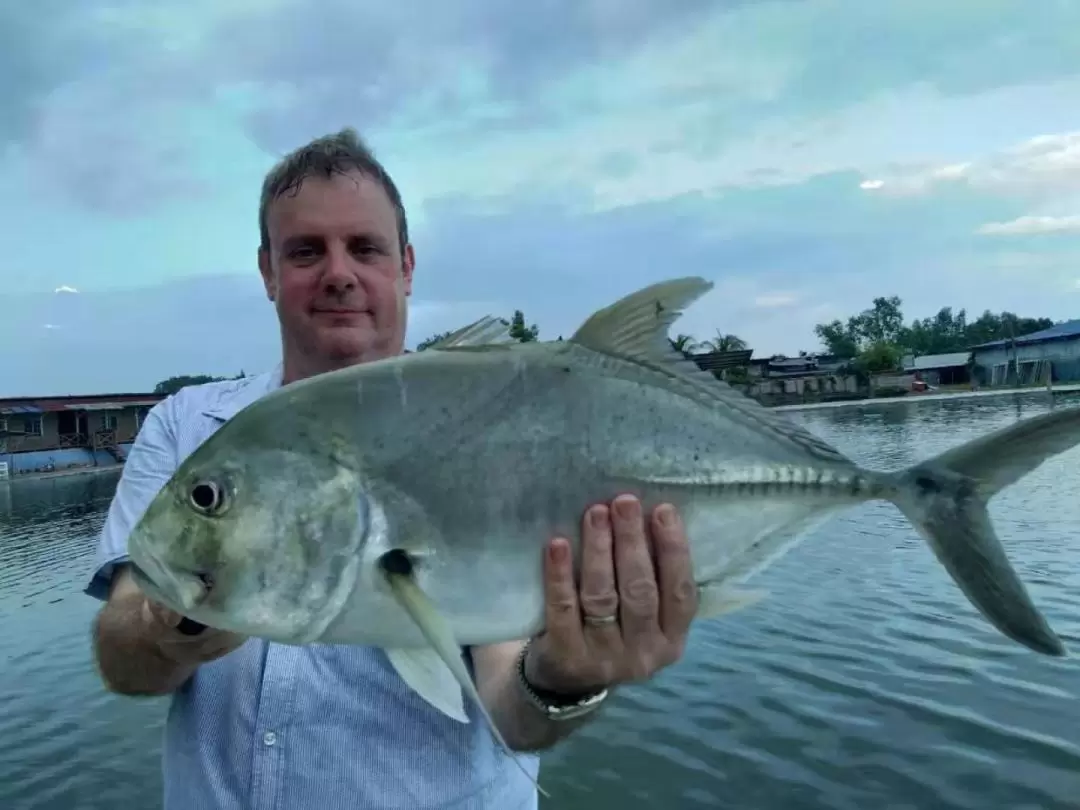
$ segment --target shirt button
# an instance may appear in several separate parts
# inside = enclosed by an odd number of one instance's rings
[[[264,745],[269,746],[273,746],[277,743],[277,738],[275,732],[269,731],[263,735],[263,739]]]

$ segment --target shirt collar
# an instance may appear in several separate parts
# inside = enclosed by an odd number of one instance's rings
[[[236,381],[237,385],[226,388],[218,393],[216,400],[201,411],[204,415],[224,422],[231,418],[248,405],[281,386],[283,371],[280,362],[273,370],[260,375],[243,378]]]

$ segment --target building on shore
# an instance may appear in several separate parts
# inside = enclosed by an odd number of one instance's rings
[[[903,360],[903,371],[913,376],[914,381],[923,383],[932,388],[948,385],[968,385],[971,380],[971,351],[956,352],[918,356],[906,355]]]
[[[94,467],[114,465],[122,463],[150,408],[164,398],[160,395],[129,393],[104,395],[0,398],[0,466],[0,477],[15,477],[22,474],[48,472],[77,467]]]
[[[1049,379],[1056,382],[1080,382],[1080,320],[1071,320],[1040,331],[1008,339],[992,341],[972,347],[976,378],[984,385],[997,386],[1021,386],[1041,383]]]
[[[703,369],[728,382],[734,387],[767,406],[798,403],[860,398],[866,395],[860,388],[856,376],[847,372],[848,359],[825,355],[802,356],[790,358],[779,356],[764,358],[752,358],[752,349],[723,352],[687,353],[688,357]]]
[[[684,352],[684,354],[703,370],[710,372],[723,380],[727,372],[738,370],[745,370],[751,362],[752,350],[737,350],[735,351],[719,351],[695,353]]]

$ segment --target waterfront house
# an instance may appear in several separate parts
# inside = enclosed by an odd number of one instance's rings
[[[150,408],[162,399],[163,395],[127,393],[122,394],[46,397],[25,397],[0,399],[0,462],[5,462],[10,476],[76,467],[89,467],[118,464],[122,462]]]
[[[916,356],[908,355],[904,357],[903,366],[905,373],[913,375],[915,379],[935,388],[942,385],[962,385],[970,383],[970,369],[971,351],[956,352]]]
[[[1026,385],[1044,382],[1048,378],[1060,382],[1080,382],[1080,320],[1071,320],[1046,329],[1009,339],[998,340],[974,346],[972,352],[977,376],[982,383],[989,385]]]
[[[752,350],[737,350],[733,351],[717,351],[697,353],[683,352],[688,357],[701,369],[712,373],[721,379],[725,379],[725,373],[737,369],[746,369],[751,362]]]

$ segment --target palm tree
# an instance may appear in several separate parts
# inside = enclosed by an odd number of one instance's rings
[[[700,346],[692,336],[685,334],[679,334],[673,339],[669,339],[672,346],[677,350],[685,354],[691,352]]]
[[[747,349],[747,344],[744,340],[733,334],[725,334],[717,330],[717,334],[714,339],[702,342],[699,346],[714,352],[722,352],[741,351]]]

